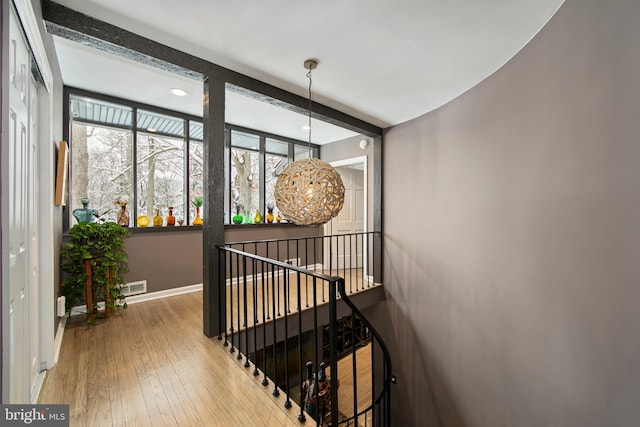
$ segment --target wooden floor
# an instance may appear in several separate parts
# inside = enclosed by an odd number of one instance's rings
[[[202,291],[178,296],[130,305],[119,314],[87,328],[83,315],[69,318],[66,328],[58,365],[48,372],[38,402],[48,404],[64,403],[70,405],[71,426],[301,426],[297,419],[299,408],[292,399],[293,408],[284,409],[285,393],[277,398],[272,396],[273,385],[261,386],[261,378],[252,376],[253,369],[247,369],[216,339],[208,339],[202,332]],[[351,388],[353,378],[343,377],[342,372],[351,373],[350,358],[346,358],[348,368],[339,369],[341,386],[339,395]],[[368,386],[358,380],[360,409],[372,398],[365,391]],[[353,412],[353,393],[340,397],[340,401],[349,403],[341,411],[345,416]],[[368,369],[365,350],[360,350],[357,357],[359,369]],[[248,305],[249,325],[253,326],[252,291],[248,290],[250,301]],[[303,285],[300,289],[303,310],[306,305],[308,287]],[[292,302],[297,301],[297,287],[287,296]],[[255,298],[261,298],[262,286],[257,286]],[[261,320],[262,308],[257,306],[257,314]],[[322,303],[321,292],[317,292],[318,303]],[[280,286],[280,302],[285,298]]]
[[[311,277],[301,276],[298,284],[298,275],[294,272],[288,275],[288,280],[283,276],[271,277],[267,274],[263,276],[259,274],[255,277],[249,276],[246,284],[241,278],[239,282],[234,279],[227,288],[226,300],[227,304],[227,325],[230,333],[232,326],[235,331],[245,330],[247,323],[249,327],[281,317],[287,312],[298,312],[298,294],[300,294],[300,309],[304,310],[313,307],[314,296],[313,287],[313,281]],[[348,295],[365,291],[377,285],[369,282],[363,274],[362,269],[335,270],[331,272],[345,278],[345,288]],[[329,298],[328,283],[318,280],[316,284],[315,298],[317,305],[325,304]],[[244,302],[245,288],[247,296],[247,306],[245,311]],[[327,270],[318,273],[329,274]]]
[[[70,426],[77,426],[293,426],[300,427],[296,418],[299,410],[295,403],[289,411],[284,408],[284,393],[277,398],[271,395],[273,385],[266,388],[233,358],[217,339],[209,339],[202,334],[202,292],[198,292],[131,305],[120,314],[87,328],[83,316],[73,316],[67,324],[58,365],[48,371],[38,403],[50,404],[63,403],[70,405]]]
[[[356,368],[355,377],[357,388],[357,410],[358,415],[372,404],[371,363],[371,343],[357,350],[355,355],[356,361]],[[354,392],[353,357],[349,355],[338,361],[339,382],[338,393],[338,406],[342,418],[352,418],[354,415]],[[373,426],[371,411],[364,416],[359,416],[358,421],[358,425],[365,426]]]

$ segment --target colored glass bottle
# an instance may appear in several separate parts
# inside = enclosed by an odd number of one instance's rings
[[[122,226],[124,227],[128,227],[130,222],[130,215],[127,209],[126,210],[127,204],[126,202],[121,202],[119,203],[121,208],[118,212],[117,217],[117,223]]]
[[[203,221],[200,215],[200,207],[196,206],[195,208],[196,212],[196,215],[192,224],[195,225],[203,225]]]
[[[153,223],[154,227],[161,227],[163,224],[163,219],[161,215],[160,217],[159,209],[156,209],[156,213],[153,219]]]
[[[242,223],[244,218],[243,217],[240,213],[240,208],[238,207],[236,207],[236,212],[234,216],[232,218],[232,222],[235,224],[240,224]]]
[[[273,223],[274,219],[273,208],[268,208],[266,218],[267,223]]]
[[[166,221],[166,225],[169,226],[175,226],[176,219],[174,215],[173,214],[173,207],[168,207],[168,215]]]
[[[254,218],[254,222],[255,224],[259,224],[262,223],[263,219],[262,215],[260,214],[259,210],[256,209],[256,212]]]

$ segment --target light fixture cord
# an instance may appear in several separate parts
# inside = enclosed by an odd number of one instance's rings
[[[311,138],[311,125],[312,103],[312,68],[310,68],[306,76],[309,80],[308,91],[308,155],[310,159],[312,157]]]

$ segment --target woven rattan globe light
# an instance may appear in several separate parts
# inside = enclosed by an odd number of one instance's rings
[[[344,186],[340,175],[330,164],[315,158],[306,158],[289,163],[278,176],[274,193],[276,205],[285,219],[299,225],[322,225],[338,215],[343,206],[344,200]],[[309,144],[311,144],[311,71],[317,67],[317,61],[312,59],[304,61],[304,66],[308,71],[307,76],[309,80],[309,114],[308,118]]]
[[[322,225],[338,215],[343,206],[344,200],[344,186],[340,175],[332,166],[321,160],[314,158],[309,158],[296,161],[287,165],[277,179],[275,190],[275,199],[277,207],[286,219],[298,225]]]

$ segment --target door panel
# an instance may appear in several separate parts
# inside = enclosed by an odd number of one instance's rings
[[[39,341],[40,337],[39,330],[40,315],[38,307],[40,297],[38,288],[40,284],[38,258],[38,234],[39,230],[37,218],[39,194],[38,187],[39,174],[37,152],[38,154],[38,97],[37,84],[31,76],[29,90],[29,128],[28,161],[28,208],[27,221],[29,236],[29,266],[28,270],[29,276],[29,337],[30,385],[29,390],[32,397],[37,377],[40,371],[40,350]]]
[[[8,187],[9,217],[7,221],[9,248],[9,314],[8,318],[9,328],[9,358],[9,394],[8,399],[10,403],[28,403],[33,382],[30,365],[34,364],[31,355],[30,343],[32,334],[38,332],[30,330],[30,302],[31,270],[33,262],[31,258],[31,226],[34,222],[34,206],[30,201],[36,184],[31,175],[35,170],[31,154],[29,111],[31,101],[29,91],[31,79],[30,54],[18,20],[13,11],[10,15],[10,54],[9,117],[10,127],[8,145]]]
[[[331,234],[343,234],[363,232],[366,214],[365,207],[364,172],[360,169],[356,169],[346,166],[335,168],[340,173],[345,189],[345,196],[343,208],[335,218],[330,221],[329,228]],[[363,243],[359,240],[357,244],[355,237],[353,238],[342,238],[334,239],[331,246],[335,248],[330,255],[331,265],[334,269],[350,268],[350,266],[363,265]],[[355,259],[351,259],[352,252],[355,253],[357,249],[357,255]]]

